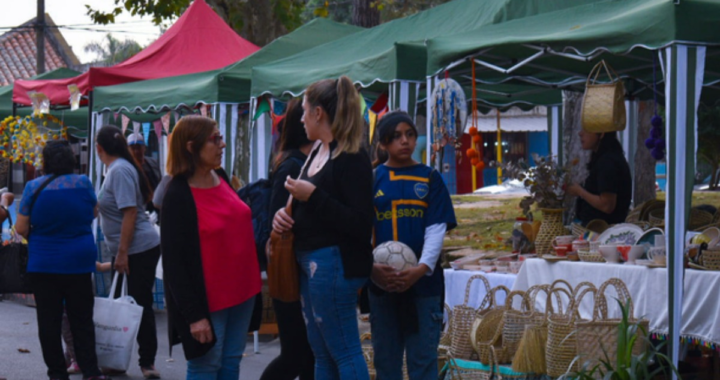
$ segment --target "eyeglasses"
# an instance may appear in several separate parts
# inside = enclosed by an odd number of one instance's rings
[[[223,136],[219,134],[218,134],[210,137],[209,141],[213,142],[216,145],[221,145],[223,141]]]

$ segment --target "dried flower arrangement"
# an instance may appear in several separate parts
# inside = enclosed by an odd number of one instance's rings
[[[533,153],[532,156],[536,165],[531,167],[528,162],[522,159],[515,163],[499,163],[494,162],[490,165],[501,167],[507,177],[521,181],[531,194],[521,200],[520,205],[524,214],[531,217],[530,207],[536,203],[538,208],[555,209],[563,208],[563,203],[565,196],[565,191],[570,179],[570,165],[574,164],[576,160],[568,165],[562,166],[551,156],[546,156],[542,157],[537,154]]]

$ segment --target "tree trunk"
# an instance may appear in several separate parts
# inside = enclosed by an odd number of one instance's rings
[[[250,159],[250,117],[249,112],[245,113],[241,112],[238,118],[238,131],[236,140],[235,159],[233,174],[237,176],[242,182],[243,186],[249,183]]]
[[[583,94],[578,92],[563,91],[563,133],[564,157],[563,162],[574,163],[570,168],[570,183],[581,184],[585,181],[588,174],[587,165],[590,158],[589,152],[583,150],[581,144],[578,134],[581,129],[581,115]],[[566,226],[570,222],[575,219],[575,209],[576,197],[566,196],[564,206],[567,211],[565,222]]]
[[[372,7],[373,0],[353,0],[353,11],[352,24],[358,26],[368,28],[379,25],[380,21],[380,14],[376,7]]]
[[[635,206],[656,198],[656,192],[655,188],[656,178],[656,161],[651,155],[650,151],[645,145],[645,140],[649,137],[651,126],[650,122],[653,115],[654,106],[652,101],[639,101],[637,140],[637,146],[634,163],[634,192],[633,201]]]

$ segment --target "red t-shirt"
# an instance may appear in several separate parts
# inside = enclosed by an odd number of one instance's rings
[[[191,187],[197,211],[202,261],[209,311],[214,312],[241,304],[260,292],[261,288],[260,272],[256,252],[250,208],[238,198],[229,185],[221,180],[221,184],[213,188],[203,189]]]

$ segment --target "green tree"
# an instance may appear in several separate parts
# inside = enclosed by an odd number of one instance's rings
[[[112,34],[108,33],[103,40],[89,43],[84,46],[84,51],[90,53],[94,53],[98,56],[98,61],[111,65],[115,65],[128,59],[141,51],[144,48],[137,42],[129,39],[123,40],[116,39]]]
[[[301,14],[305,7],[307,0],[206,0],[209,5],[236,31],[246,39],[258,45],[263,46],[275,39],[298,27],[302,24]],[[155,24],[159,25],[181,15],[190,4],[192,0],[114,0],[114,8],[108,11],[99,10],[90,5],[86,5],[87,13],[96,24],[110,24],[115,22],[115,17],[126,11],[133,15],[150,16]]]
[[[717,148],[720,146],[720,107],[709,107],[701,106],[698,112],[698,136],[703,137],[698,139],[698,158],[710,166],[711,171],[710,189],[716,190],[720,181],[718,174],[718,170],[720,170],[720,149]]]

